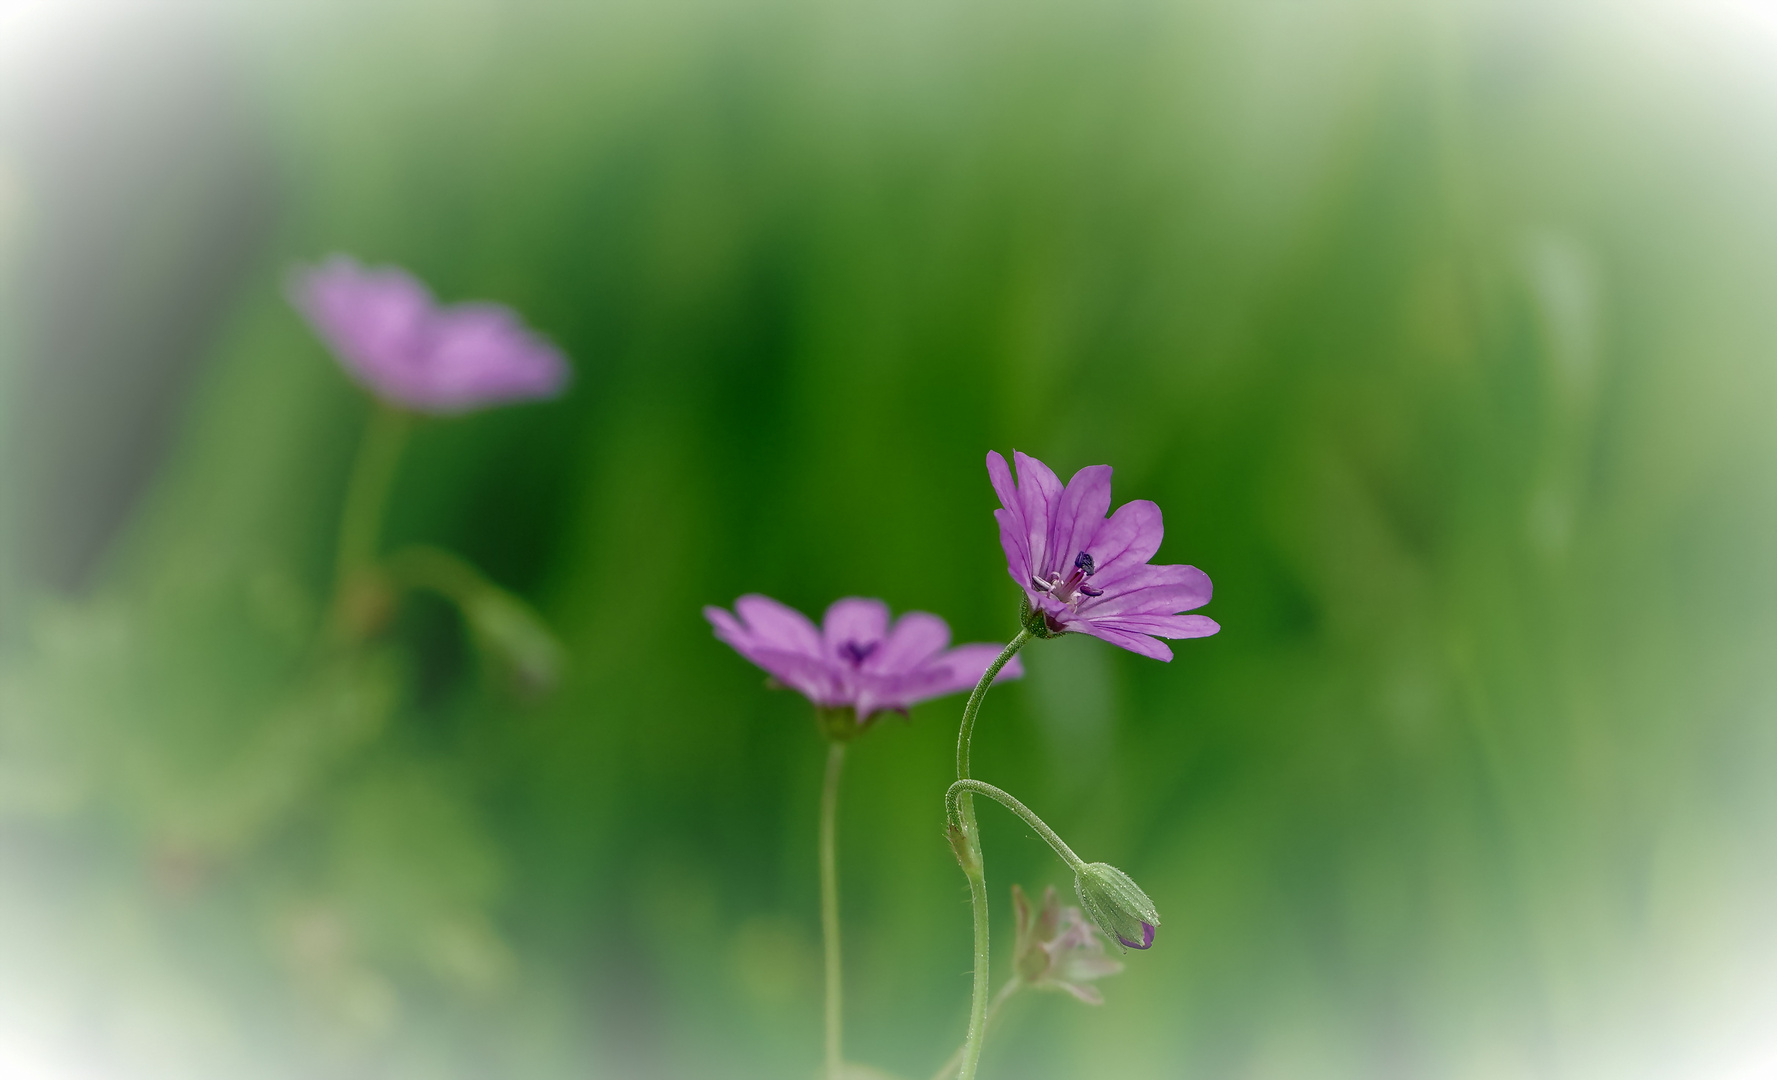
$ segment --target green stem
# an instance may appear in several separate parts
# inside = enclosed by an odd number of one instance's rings
[[[1024,984],[1018,977],[1014,976],[1006,982],[989,1006],[984,1018],[984,1027],[990,1026],[1004,1005]],[[956,1076],[966,1049],[965,1044],[958,1047],[949,1058],[933,1075],[931,1080],[948,1080]]]
[[[1000,654],[985,670],[966,703],[960,727],[957,751],[957,768],[958,780],[970,777],[970,753],[973,729],[985,694],[997,675],[1019,650],[1030,640],[1032,635],[1028,629],[1021,629]]]
[[[1023,803],[1002,789],[978,780],[964,779],[954,783],[946,794],[947,818],[954,820],[957,816],[957,807],[967,793],[980,793],[996,800],[1020,817],[1047,842],[1070,869],[1077,873],[1086,865],[1054,831]]]
[[[830,743],[820,807],[819,848],[822,928],[825,966],[825,1059],[827,1080],[841,1080],[843,1066],[842,1043],[842,999],[840,935],[836,845],[836,819],[839,783],[845,754],[845,744],[835,741]]]
[[[336,589],[343,589],[351,575],[366,568],[374,561],[384,510],[410,426],[410,415],[378,402],[369,419],[348,482],[340,525],[336,561]]]
[[[970,1021],[957,1076],[959,1080],[974,1080],[985,1031],[989,989],[989,923],[983,859],[978,836],[971,792],[963,791],[957,801],[957,813],[967,850],[967,858],[962,860],[964,873],[969,882],[974,926],[974,970]],[[957,751],[958,780],[968,779],[973,730],[985,693],[1001,670],[1032,637],[1029,629],[1021,629],[984,672],[966,703],[960,727]]]

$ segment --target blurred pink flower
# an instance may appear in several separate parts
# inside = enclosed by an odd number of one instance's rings
[[[860,726],[883,710],[905,710],[918,702],[972,688],[1003,647],[985,643],[948,648],[951,633],[943,618],[924,612],[906,612],[891,625],[889,609],[883,600],[844,598],[829,606],[820,629],[801,613],[762,595],[745,595],[736,600],[734,613],[712,605],[703,609],[721,641],[821,708],[852,708]],[[996,681],[1019,677],[1023,669],[1015,656],[996,677]]]
[[[335,255],[318,267],[299,270],[291,283],[291,299],[353,378],[388,403],[426,413],[455,414],[504,403],[549,398],[561,393],[570,371],[559,350],[526,328],[514,311],[493,303],[466,303],[441,308],[423,284],[398,267],[364,267],[348,256]]]
[[[1030,625],[1041,637],[1072,631],[1087,633],[1139,654],[1169,662],[1172,650],[1156,638],[1195,638],[1215,634],[1220,626],[1207,616],[1178,614],[1209,603],[1213,588],[1207,575],[1190,565],[1149,565],[1163,538],[1162,514],[1154,502],[1139,500],[1126,503],[1109,518],[1112,468],[1092,465],[1077,472],[1065,488],[1047,465],[1016,451],[1018,483],[999,452],[989,452],[986,466],[1003,508],[995,511],[1010,575],[1022,587],[1031,610]]]
[[[1103,1004],[1101,992],[1089,983],[1124,970],[1124,964],[1106,955],[1106,948],[1097,927],[1087,919],[1079,907],[1061,905],[1054,886],[1045,887],[1041,906],[1033,909],[1021,887],[1015,884],[1012,888],[1015,918],[1014,966],[1020,980],[1033,988],[1063,990],[1086,1004]]]

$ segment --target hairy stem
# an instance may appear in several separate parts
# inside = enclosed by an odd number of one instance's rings
[[[966,848],[966,859],[960,856],[970,888],[974,931],[974,969],[970,1020],[957,1075],[958,1080],[974,1080],[985,1032],[989,990],[989,915],[982,854],[978,836],[971,792],[962,791],[957,800],[957,815]],[[1029,630],[1021,629],[994,661],[987,667],[966,703],[960,727],[957,751],[958,780],[968,779],[972,734],[982,701],[989,687],[1002,669],[1032,636]]]
[[[1014,976],[1006,982],[990,1004],[984,1017],[984,1028],[990,1026],[1006,1002],[1025,985],[1018,977]],[[965,1044],[959,1046],[940,1068],[933,1075],[931,1080],[950,1080],[956,1076],[966,1049]]]
[[[825,1026],[825,1064],[827,1080],[841,1080],[843,1065],[842,1040],[842,998],[840,936],[836,843],[836,819],[839,783],[846,749],[842,742],[832,741],[830,745],[821,800],[819,834],[819,850],[822,928],[825,968],[824,1022]]]
[[[996,786],[972,779],[962,779],[955,782],[946,793],[946,817],[954,821],[958,815],[958,806],[968,793],[980,793],[996,800],[1020,817],[1047,842],[1068,867],[1077,874],[1085,864],[1062,839],[1039,817],[1019,800]]]
[[[966,702],[960,726],[957,753],[957,779],[967,779],[970,775],[970,755],[973,730],[985,693],[1003,668],[1031,638],[1030,630],[1022,629],[986,669]]]

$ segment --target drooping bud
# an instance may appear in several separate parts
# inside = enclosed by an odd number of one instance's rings
[[[1075,878],[1076,891],[1085,912],[1102,931],[1125,948],[1144,949],[1151,947],[1160,920],[1152,901],[1128,875],[1106,863],[1089,863],[1082,867]]]

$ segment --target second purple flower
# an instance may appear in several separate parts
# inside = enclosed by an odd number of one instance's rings
[[[703,610],[719,637],[740,654],[823,709],[853,709],[860,729],[881,711],[905,710],[919,702],[972,688],[1002,648],[985,642],[949,648],[950,630],[943,618],[924,612],[907,612],[891,624],[888,605],[878,599],[844,598],[828,607],[820,628],[801,613],[767,597],[755,594],[739,597],[733,613],[713,605]],[[1023,669],[1015,657],[1000,673],[996,681],[1020,677]]]

